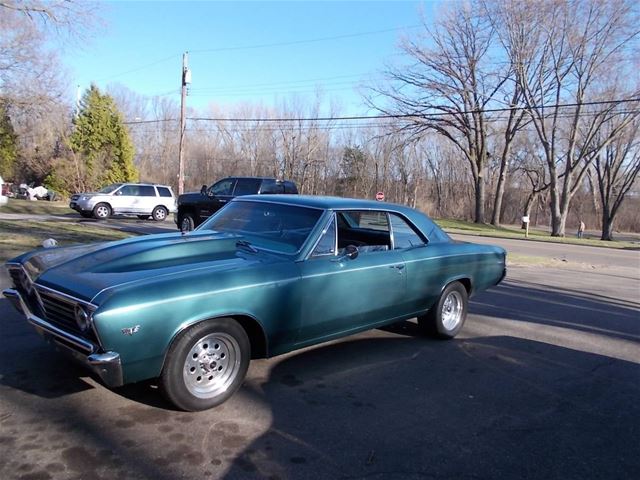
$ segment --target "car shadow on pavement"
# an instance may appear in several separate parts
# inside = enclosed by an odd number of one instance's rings
[[[544,288],[537,284],[514,280],[510,280],[505,282],[498,288],[479,294],[470,305],[470,313],[510,320],[560,327],[626,340],[640,341],[640,303],[632,302],[567,288]]]
[[[271,427],[235,456],[214,455],[211,460],[231,464],[224,478],[542,478],[629,478],[640,466],[640,448],[637,441],[640,412],[638,404],[640,365],[534,341],[504,336],[497,336],[440,342],[410,336],[351,340],[311,349],[278,362],[267,381],[252,391],[250,383],[240,394],[253,396],[271,410]],[[219,435],[207,446],[210,452],[219,452],[226,439],[236,436],[251,438],[241,420],[218,425]]]

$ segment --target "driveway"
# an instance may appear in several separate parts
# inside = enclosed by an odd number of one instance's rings
[[[176,412],[160,397],[153,381],[110,391],[45,345],[4,299],[0,301],[0,479],[146,478],[311,479],[413,479],[436,478],[467,479],[526,478],[542,479],[635,478],[640,470],[640,280],[633,266],[588,267],[577,261],[561,268],[511,266],[506,282],[472,299],[468,321],[461,336],[451,342],[420,338],[414,322],[405,322],[270,359],[253,361],[242,390],[221,407],[201,413]],[[567,255],[574,255],[572,246],[560,246]]]

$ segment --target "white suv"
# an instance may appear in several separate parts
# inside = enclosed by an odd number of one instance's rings
[[[88,193],[76,194],[72,196],[69,206],[87,218],[92,216],[98,219],[107,219],[113,214],[136,215],[141,219],[146,219],[150,216],[157,221],[164,221],[168,214],[177,212],[176,200],[170,186],[136,183],[119,183],[107,186],[95,193]]]

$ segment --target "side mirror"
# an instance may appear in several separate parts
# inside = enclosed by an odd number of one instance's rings
[[[202,195],[206,195],[207,193],[207,185],[202,185],[200,192]]]
[[[341,262],[347,259],[353,260],[357,258],[359,254],[359,250],[358,250],[357,246],[351,244],[346,247],[345,248],[343,255],[333,258],[332,261],[337,262]]]
[[[357,246],[350,244],[345,248],[345,252],[344,256],[352,260],[356,259],[358,257],[359,253]]]

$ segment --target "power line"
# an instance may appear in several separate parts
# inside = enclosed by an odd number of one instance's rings
[[[136,68],[119,73],[115,74],[111,76],[102,78],[95,80],[97,82],[108,80],[129,74],[129,73],[133,73],[149,68],[158,64],[163,63],[169,60],[175,59],[180,57],[179,55],[175,54],[168,57],[163,58]]]
[[[582,106],[588,106],[608,104],[618,104],[636,102],[640,101],[640,98],[632,99],[621,99],[605,101],[597,101],[578,103],[555,104],[524,107],[521,106],[489,109],[479,109],[456,112],[445,112],[393,114],[386,114],[366,116],[324,117],[288,118],[256,118],[252,119],[248,118],[218,118],[192,117],[187,119],[194,121],[246,122],[277,122],[300,121],[347,121],[360,120],[383,119],[422,118],[438,117],[465,114],[510,112],[529,109],[538,110],[549,108],[564,108]]]
[[[265,90],[261,92],[257,90],[242,92],[219,93],[218,96],[227,97],[235,97],[252,96],[256,97],[284,95],[291,94],[305,94],[318,92],[322,93],[326,93],[342,91],[351,91],[359,87],[351,82],[352,86],[348,87],[332,88],[326,88],[322,85],[320,85],[316,88],[311,88],[308,86],[301,86],[297,88],[291,88],[287,90]],[[210,97],[212,94],[196,93],[190,93],[189,97]]]
[[[222,130],[229,130],[237,133],[250,132],[254,133],[259,132],[276,132],[281,131],[282,127],[271,125],[257,125],[253,127],[242,126],[238,124],[234,124],[230,126],[228,125],[213,127],[188,127],[186,131],[199,133],[206,132],[219,132]],[[388,127],[394,126],[394,123],[390,122],[385,123],[379,121],[377,122],[334,124],[315,125],[307,129],[321,131],[348,130]],[[640,110],[625,110],[623,111],[617,111],[613,113],[614,115],[631,114],[639,114]],[[147,130],[135,130],[139,133],[155,134],[162,133],[157,130],[145,129]],[[507,120],[508,116],[492,117],[490,121],[498,121]],[[595,116],[599,112],[583,112],[580,116]],[[560,116],[565,119],[571,115],[566,114]],[[179,127],[175,126],[176,132]]]
[[[634,98],[632,99],[622,99],[595,101],[579,103],[551,104],[525,107],[521,106],[500,108],[467,110],[459,112],[440,112],[440,111],[428,113],[404,114],[390,114],[331,117],[290,117],[268,118],[234,118],[212,117],[188,117],[187,119],[191,121],[211,121],[235,123],[244,122],[266,123],[281,122],[314,122],[347,121],[393,119],[424,119],[428,118],[481,113],[500,113],[530,109],[537,110],[555,108],[571,108],[569,107],[621,104],[640,102],[640,98]],[[151,120],[123,122],[126,124],[155,123],[173,121],[177,121],[177,119],[163,119],[159,120]],[[581,112],[581,115],[596,115],[602,112]],[[638,113],[638,110],[630,110],[626,113]]]
[[[235,90],[256,89],[266,87],[285,87],[289,85],[294,85],[304,83],[313,83],[329,81],[330,84],[339,83],[355,83],[353,82],[333,82],[333,80],[339,80],[347,78],[362,78],[366,76],[371,76],[371,74],[367,72],[364,73],[334,76],[330,77],[313,78],[266,83],[248,84],[241,84],[213,87],[201,87],[191,88],[190,91],[198,92],[205,91],[209,92],[223,90]]]
[[[299,45],[313,43],[350,38],[380,34],[396,31],[423,27],[423,25],[410,25],[379,30],[354,33],[300,40],[281,42],[277,42],[265,44],[258,44],[242,46],[221,47],[217,48],[207,49],[190,50],[190,54],[197,53],[208,53],[230,51],[245,50],[267,48],[284,46]]]

